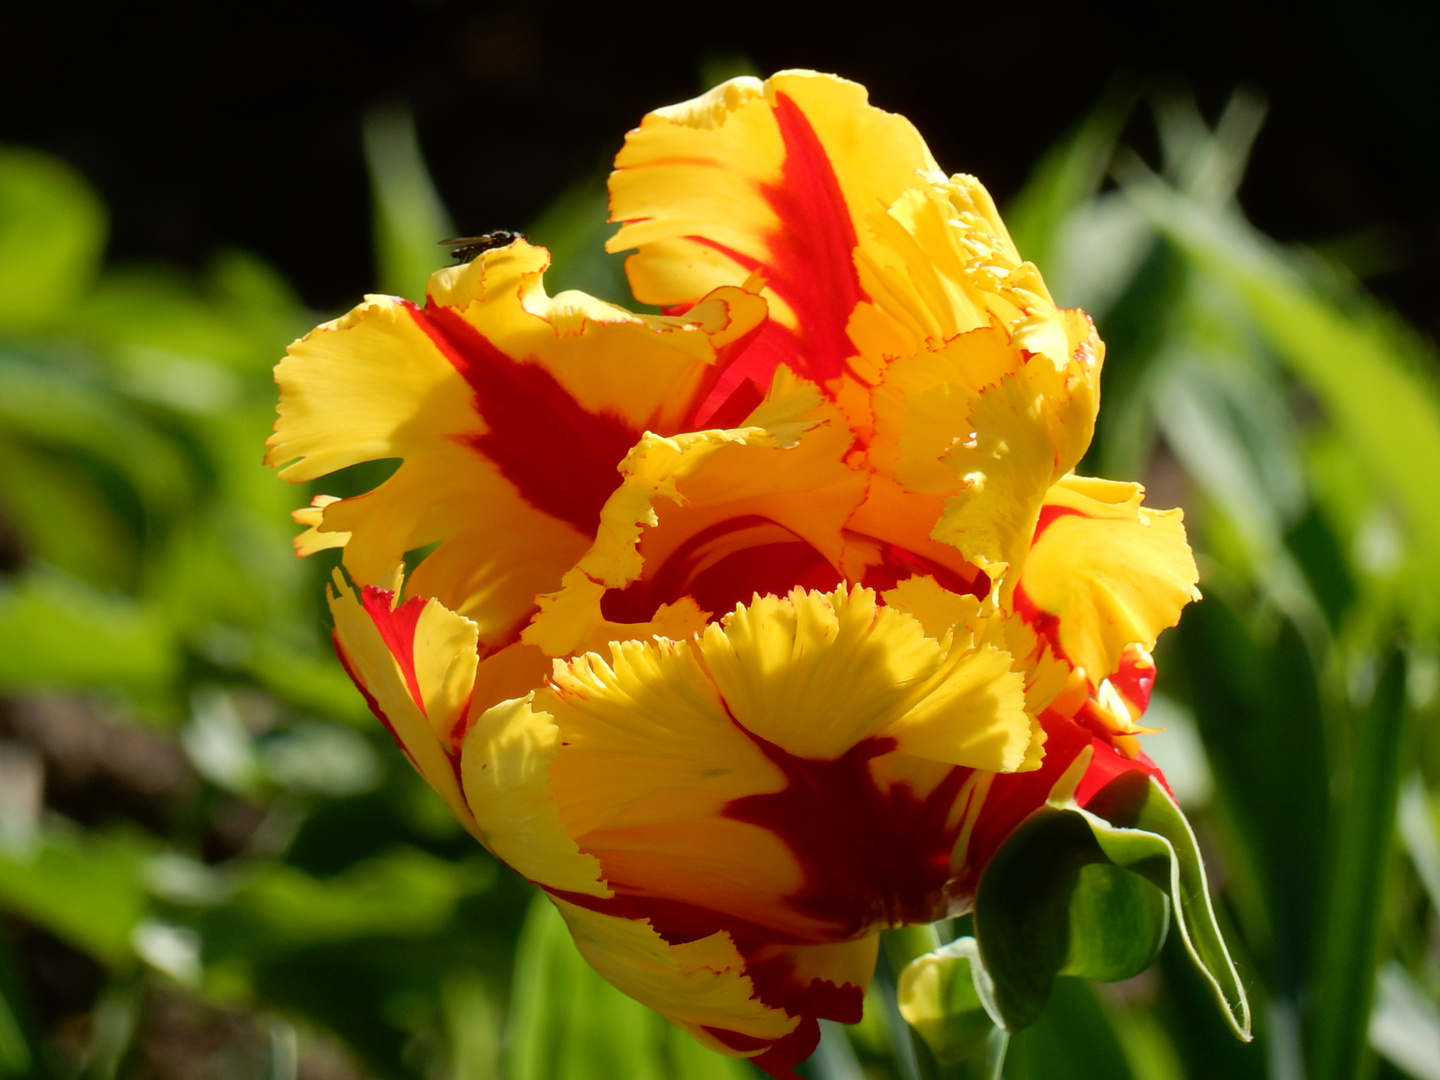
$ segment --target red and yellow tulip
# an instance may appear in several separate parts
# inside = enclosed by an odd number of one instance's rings
[[[546,252],[521,240],[431,276],[425,304],[379,296],[295,343],[277,370],[282,402],[268,460],[299,483],[363,462],[399,459],[395,473],[371,492],[298,510],[298,552],[345,547],[331,600],[341,661],[416,768],[486,848],[550,894],[586,958],[610,981],[712,1046],[783,1077],[815,1047],[818,1018],[857,1021],[882,928],[965,911],[988,857],[1087,745],[1094,755],[1079,801],[1120,771],[1154,769],[1135,744],[1154,669],[1148,651],[1197,591],[1179,512],[1145,510],[1139,487],[1073,475],[1093,433],[1103,347],[1085,314],[1056,308],[1034,266],[1021,260],[985,189],[972,176],[945,177],[908,121],[869,105],[863,87],[829,76],[790,71],[766,80],[734,79],[698,99],[652,113],[628,137],[611,180],[611,207],[635,296],[666,314],[638,315],[579,293],[545,293]],[[429,550],[407,573],[406,553]]]

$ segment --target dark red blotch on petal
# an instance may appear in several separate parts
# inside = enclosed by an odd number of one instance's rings
[[[407,304],[410,314],[471,387],[477,409],[489,430],[471,439],[469,444],[489,458],[529,504],[593,537],[604,503],[620,484],[617,467],[642,433],[619,415],[586,410],[543,365],[510,357],[453,310],[431,302],[423,309]]]
[[[833,940],[849,940],[877,926],[934,921],[946,913],[951,854],[959,827],[947,823],[956,798],[971,770],[956,768],[923,800],[903,782],[882,790],[871,774],[869,761],[893,750],[896,742],[887,736],[864,739],[835,761],[797,757],[740,726],[747,735],[790,781],[782,791],[734,799],[724,810],[729,817],[769,829],[786,843],[803,872],[802,888],[786,899],[796,910],[830,927]]]
[[[757,995],[765,1004],[783,1009],[792,1015],[818,1016],[844,1023],[857,1023],[862,1019],[864,993],[861,987],[846,983],[838,985],[830,980],[802,978],[798,976],[792,955],[782,950],[762,958],[757,953],[757,947],[744,943],[739,946],[746,960],[745,972],[755,986]]]
[[[796,1029],[772,1044],[738,1032],[706,1026],[705,1030],[725,1045],[738,1051],[750,1051],[762,1046],[770,1046],[764,1052],[748,1059],[776,1080],[800,1080],[793,1068],[810,1057],[818,1045],[820,1034],[817,1019],[812,1016],[803,1016]]]

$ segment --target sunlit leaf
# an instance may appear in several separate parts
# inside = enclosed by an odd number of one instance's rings
[[[180,661],[171,627],[152,609],[113,593],[105,592],[56,572],[32,573],[9,587],[0,586],[0,639],[7,644],[0,652],[0,686],[10,690],[72,687],[91,688],[118,686],[152,692],[172,684]]]
[[[1207,975],[1238,1034],[1248,1038],[1249,1015],[1244,992],[1214,920],[1203,869],[1189,826],[1159,784],[1137,772],[1118,778],[1092,800],[1093,813],[1074,806],[1045,806],[1031,815],[996,854],[981,881],[975,913],[977,935],[1001,1016],[1013,1032],[1037,1020],[1057,975],[1064,973],[1114,980],[1136,975],[1153,961],[1166,936],[1166,896],[1174,906],[1177,927],[1196,963]]]
[[[975,906],[975,924],[984,964],[994,983],[995,1005],[1006,1026],[1015,1032],[1038,1019],[1058,974],[1069,972],[1124,978],[1137,974],[1152,962],[1166,936],[1165,898],[1149,883],[1123,867],[1156,875],[1169,864],[1172,854],[1164,838],[1134,830],[1116,830],[1079,810],[1045,806],[1031,814],[996,853],[982,878]],[[1124,879],[1084,875],[1086,868],[1111,863],[1134,878],[1138,887],[1111,888]],[[1099,834],[1107,830],[1114,835],[1106,837],[1115,851],[1106,851]]]
[[[1093,797],[1089,806],[1096,839],[1114,863],[1130,867],[1166,892],[1172,903],[1176,928],[1198,969],[1206,976],[1227,1019],[1238,1037],[1249,1040],[1251,1019],[1247,996],[1216,920],[1203,861],[1191,825],[1158,780],[1133,771],[1122,775]],[[1147,852],[1148,842],[1139,838],[1146,835],[1162,838],[1171,851],[1165,866]]]
[[[1402,510],[1407,566],[1412,585],[1402,599],[1423,627],[1440,625],[1440,565],[1431,555],[1440,545],[1440,451],[1440,391],[1424,370],[1434,364],[1433,351],[1362,297],[1352,293],[1342,302],[1337,290],[1317,288],[1316,278],[1250,227],[1236,213],[1207,210],[1149,177],[1133,174],[1125,187],[1131,198],[1206,273],[1242,298],[1267,343],[1310,388],[1344,439],[1348,451],[1362,460],[1378,482],[1377,499],[1394,499]]]
[[[0,849],[0,903],[66,942],[113,967],[124,967],[134,961],[133,933],[148,909],[148,900],[141,883],[142,850],[126,840],[87,835],[53,827],[44,831],[34,845],[24,849]]]
[[[208,949],[220,955],[239,955],[252,960],[302,947],[374,936],[416,938],[433,934],[448,921],[461,897],[486,885],[490,874],[477,863],[449,863],[412,848],[400,847],[389,853],[359,862],[334,877],[320,880],[284,864],[262,865],[223,903],[204,913],[199,922]]]

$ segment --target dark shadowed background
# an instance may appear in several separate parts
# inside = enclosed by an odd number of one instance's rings
[[[220,247],[241,244],[276,264],[314,307],[337,310],[374,285],[360,121],[366,110],[397,101],[411,105],[442,196],[464,232],[523,226],[572,181],[606,168],[622,134],[649,109],[696,94],[705,64],[743,56],[763,73],[796,65],[831,71],[867,84],[877,105],[909,116],[929,140],[943,168],[977,174],[1004,204],[1042,152],[1103,97],[1166,83],[1191,87],[1212,119],[1237,85],[1258,88],[1272,107],[1240,199],[1258,227],[1280,239],[1340,244],[1346,261],[1414,321],[1437,330],[1432,291],[1440,266],[1440,206],[1434,196],[1440,156],[1440,66],[1432,61],[1440,30],[1440,4],[1406,0],[1298,5],[1226,2],[1203,5],[1028,3],[569,4],[540,0],[181,5],[11,1],[0,30],[0,139],[50,149],[80,168],[103,194],[113,213],[111,258],[177,260],[197,266]]]

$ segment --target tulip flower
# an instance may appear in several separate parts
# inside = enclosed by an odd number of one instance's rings
[[[988,860],[1082,754],[1090,753],[1080,804],[1122,772],[1159,773],[1137,748],[1157,635],[1199,594],[1179,512],[1146,510],[1139,486],[1074,475],[1094,430],[1103,347],[1086,315],[1057,307],[974,177],[944,175],[909,122],[869,105],[864,88],[831,76],[789,71],[767,80],[735,79],[695,100],[651,113],[626,139],[611,180],[611,210],[635,298],[665,313],[639,315],[579,293],[546,294],[547,253],[522,239],[432,275],[423,305],[380,295],[295,343],[277,370],[282,402],[268,460],[291,482],[308,482],[360,462],[397,460],[394,474],[367,494],[297,510],[299,554],[344,546],[331,600],[339,658],[414,766],[483,845],[550,895],[584,956],[606,979],[710,1045],[783,1077],[816,1046],[818,1018],[858,1021],[881,929],[967,911]]]

